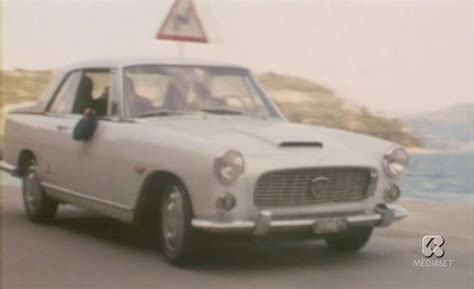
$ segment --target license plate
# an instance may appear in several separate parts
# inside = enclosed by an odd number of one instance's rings
[[[314,223],[313,228],[314,233],[319,234],[325,234],[338,232],[344,229],[345,228],[345,224],[342,220],[338,219],[321,219],[323,220],[318,220]]]

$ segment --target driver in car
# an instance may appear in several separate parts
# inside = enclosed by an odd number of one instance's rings
[[[194,81],[193,84],[194,91],[196,95],[196,97],[194,101],[194,103],[197,107],[206,108],[215,108],[224,107],[228,104],[227,103],[224,99],[220,99],[211,95],[210,90],[207,85],[206,85],[201,81]]]

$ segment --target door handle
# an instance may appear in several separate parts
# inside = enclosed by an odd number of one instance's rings
[[[69,129],[69,127],[67,126],[61,125],[57,125],[56,128],[57,130],[62,132],[70,130]]]

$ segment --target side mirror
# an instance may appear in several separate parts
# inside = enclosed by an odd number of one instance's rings
[[[74,140],[78,140],[87,141],[92,138],[97,126],[97,120],[96,116],[95,111],[89,108],[88,108],[84,110],[83,116],[79,121],[74,128],[73,134],[73,138]]]

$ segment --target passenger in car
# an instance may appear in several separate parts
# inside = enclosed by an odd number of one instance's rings
[[[132,104],[131,106],[134,110],[134,115],[139,115],[153,110],[153,106],[152,102],[148,99],[138,94],[137,94],[133,80],[129,77],[125,77],[124,80],[124,93],[128,100],[128,102]]]

